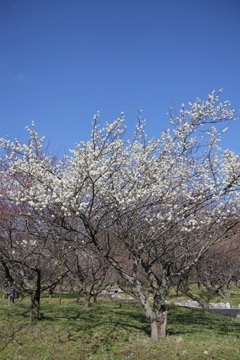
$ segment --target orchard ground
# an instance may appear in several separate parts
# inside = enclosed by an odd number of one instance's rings
[[[6,299],[0,299],[0,356],[1,360],[16,359],[27,360],[31,359],[38,360],[88,360],[92,359],[105,360],[136,359],[140,360],[151,359],[173,360],[178,359],[198,360],[207,359],[238,360],[240,356],[240,319],[208,313],[204,314],[198,309],[190,309],[169,305],[168,309],[169,319],[166,338],[153,343],[150,338],[150,328],[139,304],[115,301],[106,298],[100,299],[89,308],[84,307],[84,301],[76,302],[76,298],[66,295],[61,298],[63,303],[59,304],[59,297],[56,295],[51,298],[43,295],[41,303],[41,317],[39,322],[34,325],[30,325],[29,316],[29,298],[25,298],[17,304],[10,305]],[[234,294],[227,299],[235,307],[240,301],[240,295]],[[170,296],[170,302],[174,301],[174,296]],[[185,300],[182,296],[177,300]]]

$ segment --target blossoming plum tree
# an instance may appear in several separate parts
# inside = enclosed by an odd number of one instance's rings
[[[91,137],[89,141],[79,143],[73,151],[60,162],[56,164],[43,151],[43,139],[39,138],[35,128],[28,128],[30,137],[29,144],[21,144],[17,141],[1,139],[0,146],[7,150],[4,161],[6,168],[2,176],[9,180],[5,190],[9,201],[27,204],[31,208],[40,211],[48,210],[54,222],[57,218],[59,226],[76,237],[94,246],[96,250],[124,279],[133,289],[151,325],[151,336],[153,340],[166,336],[167,313],[165,304],[166,296],[173,279],[183,276],[197,263],[208,249],[228,235],[239,221],[239,189],[240,165],[239,156],[230,151],[220,149],[219,142],[226,129],[221,129],[219,123],[233,120],[234,114],[227,102],[219,103],[219,94],[212,92],[204,102],[198,99],[187,108],[182,104],[179,116],[171,117],[170,129],[163,132],[159,138],[148,140],[145,131],[145,122],[140,113],[133,137],[126,139],[126,134],[124,115],[101,128],[98,114],[94,117]]]
[[[56,239],[59,239],[59,234],[56,228],[53,221],[47,221],[47,214],[42,212],[40,213],[36,210],[30,211],[29,205],[23,203],[16,205],[13,201],[9,201],[4,190],[3,180],[1,177],[0,219],[0,272],[4,286],[5,284],[5,292],[9,294],[11,286],[18,290],[18,292],[30,295],[31,302],[30,311],[30,318],[33,323],[37,321],[39,317],[40,303],[40,297],[42,292],[48,290],[57,286],[69,271],[62,265],[63,271],[59,272],[59,259],[63,265],[67,256],[66,249],[63,254],[64,241],[55,248]],[[59,252],[63,253],[60,260]]]

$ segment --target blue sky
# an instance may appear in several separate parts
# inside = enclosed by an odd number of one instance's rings
[[[224,88],[223,100],[229,99],[239,115],[240,106],[240,0],[76,0],[1,0],[0,5],[0,135],[25,139],[25,126],[30,124],[34,120],[41,135],[45,135],[50,142],[51,150],[61,155],[81,140],[88,140],[93,114],[100,110],[102,122],[111,121],[118,117],[121,111],[125,112],[128,129],[132,128],[139,108],[143,109],[148,126],[149,137],[156,136],[169,125],[167,113],[170,107],[178,109],[182,102],[194,101],[196,97],[204,98],[214,89]],[[224,147],[239,151],[240,124],[235,121],[223,143]]]

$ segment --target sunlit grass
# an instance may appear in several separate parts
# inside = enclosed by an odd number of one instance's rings
[[[87,360],[94,359],[105,360],[135,359],[143,360],[147,359],[172,360],[178,359],[199,360],[205,359],[240,360],[240,319],[211,314],[204,315],[201,310],[181,308],[170,306],[168,316],[168,337],[153,344],[150,339],[150,328],[147,322],[139,304],[123,303],[106,300],[95,303],[90,308],[86,308],[82,302],[78,303],[72,298],[63,298],[61,306],[57,298],[42,298],[41,313],[41,320],[35,325],[30,325],[28,310],[29,304],[27,299],[15,305],[10,306],[6,300],[0,300],[0,360],[7,360],[34,360]]]

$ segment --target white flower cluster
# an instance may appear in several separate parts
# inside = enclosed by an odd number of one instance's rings
[[[220,136],[225,132],[217,130],[216,123],[233,119],[233,111],[229,109],[229,102],[218,103],[218,94],[211,93],[205,102],[198,100],[187,109],[182,105],[180,116],[171,121],[174,126],[173,135],[169,129],[163,133],[160,139],[146,141],[145,122],[139,117],[133,138],[125,140],[125,124],[124,113],[115,121],[100,128],[99,123],[99,113],[94,118],[90,141],[79,143],[63,161],[57,164],[44,153],[44,139],[39,137],[34,127],[28,129],[30,139],[28,144],[20,144],[17,140],[13,141],[0,138],[0,146],[6,150],[5,156],[2,160],[1,175],[4,185],[4,195],[13,202],[27,204],[29,208],[40,210],[51,209],[53,220],[60,214],[76,219],[87,219],[92,222],[102,221],[102,226],[109,226],[109,223],[116,224],[119,219],[125,219],[130,216],[140,226],[144,223],[148,224],[151,234],[166,231],[174,224],[178,224],[183,232],[194,232],[210,223],[214,219],[220,221],[239,211],[240,161],[239,156],[229,151],[221,151],[219,144]],[[207,131],[198,133],[201,126],[215,123]]]

